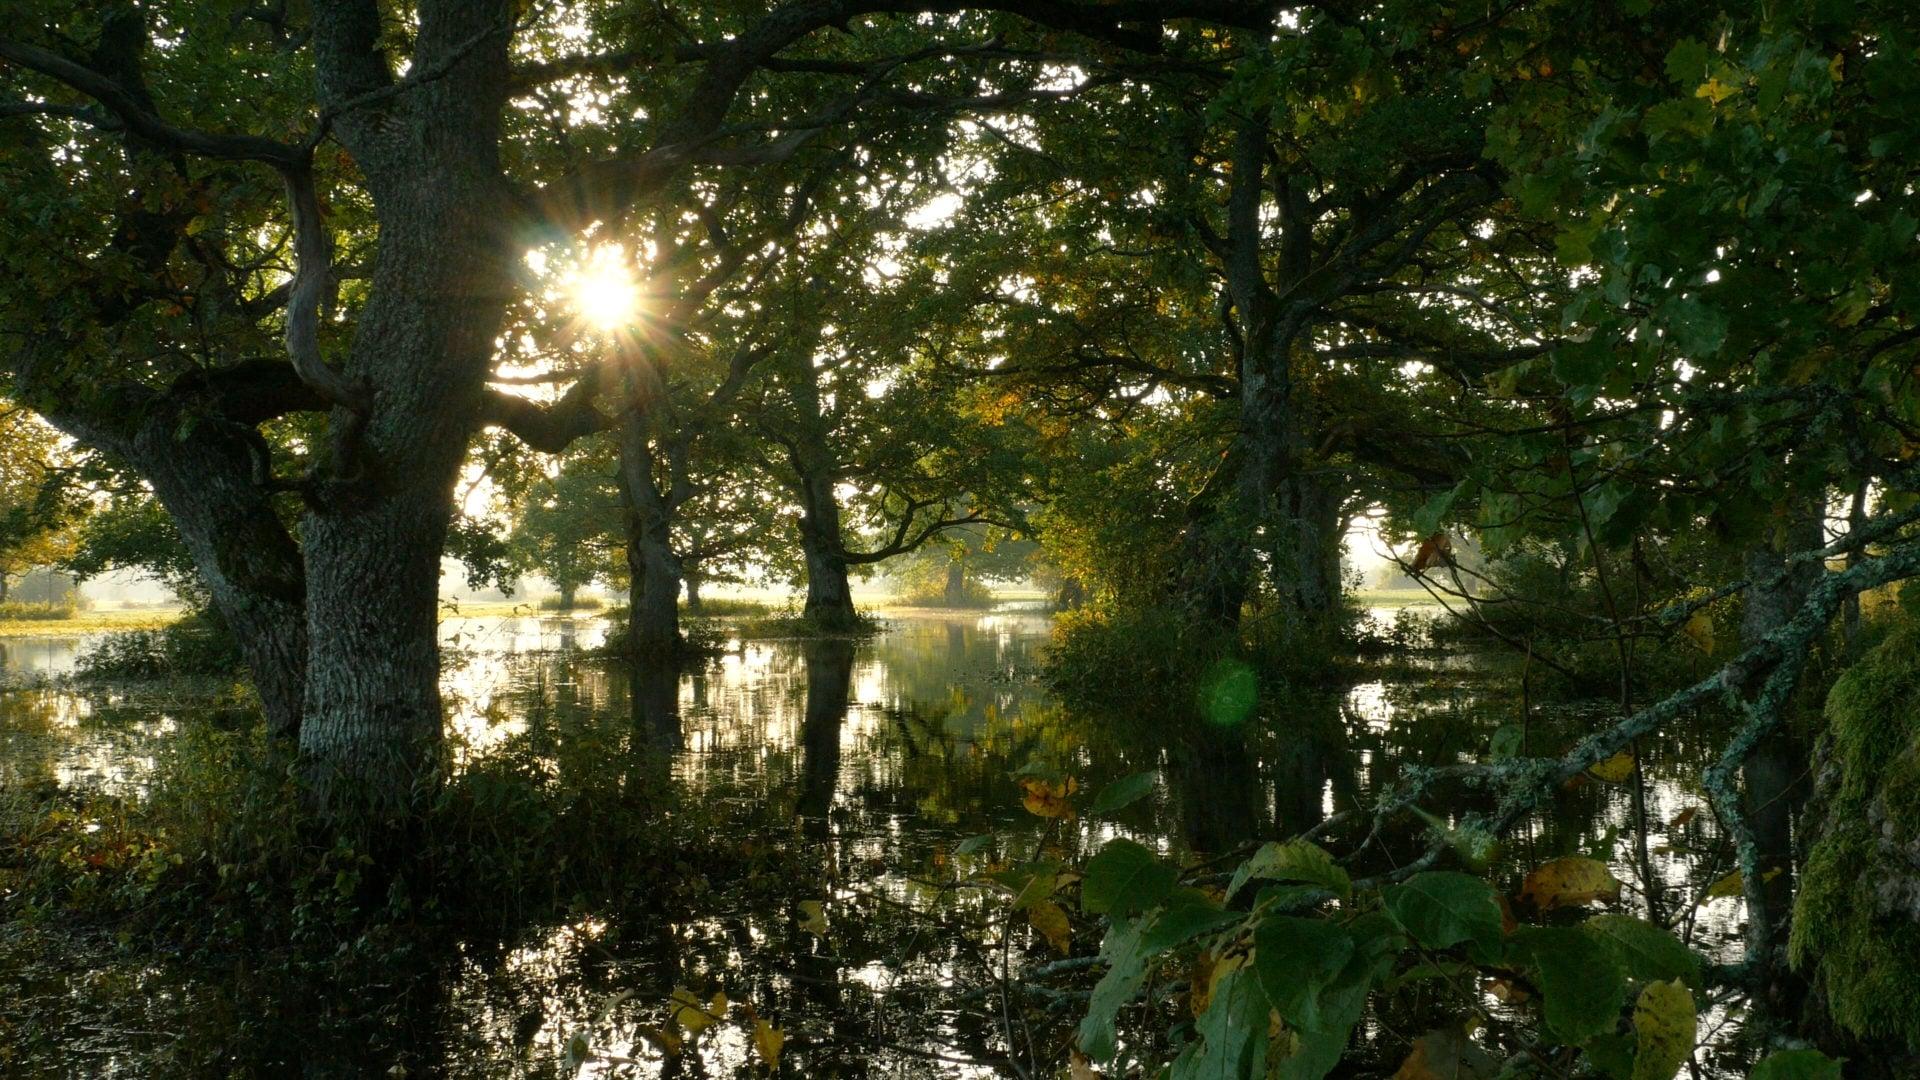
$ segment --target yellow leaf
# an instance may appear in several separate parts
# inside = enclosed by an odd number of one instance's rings
[[[1737,88],[1721,83],[1717,76],[1713,76],[1696,90],[1695,96],[1708,99],[1712,104],[1716,105],[1737,92]]]
[[[672,1018],[675,1025],[689,1036],[695,1036],[725,1018],[728,1002],[724,993],[715,993],[709,1001],[704,1001],[693,992],[685,988],[677,988],[671,996]]]
[[[1604,863],[1585,857],[1567,857],[1548,862],[1530,873],[1524,881],[1521,895],[1543,911],[1586,904],[1594,900],[1617,901],[1622,887]]]
[[[1836,53],[1831,60],[1828,68],[1830,77],[1835,82],[1843,82],[1844,75],[1845,57],[1843,53]]]
[[[1071,925],[1065,911],[1057,904],[1049,900],[1043,900],[1029,907],[1028,915],[1030,923],[1043,935],[1055,952],[1063,956],[1070,952],[1072,943]]]
[[[1101,1074],[1094,1068],[1090,1059],[1076,1050],[1071,1055],[1067,1076],[1067,1080],[1102,1080]]]
[[[757,1053],[762,1063],[769,1072],[777,1071],[779,1059],[785,1040],[784,1031],[763,1018],[755,1018],[753,1041]]]
[[[1632,1080],[1671,1080],[1691,1056],[1697,1035],[1697,1021],[1692,994],[1680,979],[1669,982],[1653,982],[1643,990],[1634,1006],[1633,1017],[1637,1048],[1634,1060]]]
[[[1040,817],[1052,819],[1067,819],[1074,816],[1074,810],[1067,800],[1077,789],[1077,781],[1070,777],[1057,783],[1037,778],[1027,778],[1020,781],[1024,792],[1023,804],[1028,811]]]
[[[1622,783],[1632,776],[1634,765],[1634,758],[1630,750],[1623,750],[1611,757],[1592,766],[1587,771],[1596,778],[1609,783]]]
[[[1714,652],[1715,644],[1714,622],[1710,613],[1703,609],[1693,613],[1682,627],[1682,633],[1704,652],[1710,655]]]
[[[1193,1015],[1198,1018],[1205,1012],[1221,981],[1228,975],[1242,967],[1246,960],[1246,953],[1235,953],[1221,958],[1208,953],[1201,956],[1196,963],[1195,974],[1191,984],[1190,1001]]]
[[[671,1031],[651,1026],[640,1026],[635,1033],[652,1043],[669,1057],[679,1056],[685,1043],[679,1035]]]
[[[813,900],[805,900],[797,905],[801,915],[800,926],[803,931],[822,937],[826,936],[828,928],[824,913],[823,901]]]

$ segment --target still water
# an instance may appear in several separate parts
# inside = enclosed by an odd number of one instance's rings
[[[587,907],[421,962],[405,982],[328,989],[257,985],[240,957],[229,972],[179,964],[79,928],[13,927],[0,906],[0,1071],[10,1076],[766,1076],[755,1032],[779,1031],[781,1076],[972,1077],[1044,1075],[1083,1004],[1091,973],[1004,917],[1005,899],[969,884],[982,867],[1040,846],[1073,857],[1123,834],[1195,862],[1261,839],[1290,837],[1340,810],[1366,805],[1407,767],[1479,759],[1520,708],[1505,678],[1474,657],[1436,656],[1383,668],[1346,689],[1263,702],[1248,722],[1222,729],[1157,706],[1092,718],[1061,707],[1037,679],[1051,627],[1045,613],[1008,608],[980,614],[895,617],[870,641],[728,642],[721,654],[677,672],[635,669],[591,654],[606,632],[598,619],[453,619],[442,623],[450,730],[458,763],[477,761],[510,745],[533,754],[593,731],[620,736],[595,744],[674,793],[662,830],[705,839],[730,869],[708,881],[701,866],[661,867],[675,889],[641,914]],[[163,742],[220,710],[192,687],[80,687],[64,677],[87,642],[73,637],[0,640],[0,783],[139,796]],[[1624,787],[1586,784],[1508,839],[1493,872],[1510,890],[1529,866],[1565,853],[1605,857],[1630,886],[1623,907],[1644,913],[1648,897],[1707,955],[1736,950],[1738,901],[1701,895],[1731,859],[1700,808],[1698,747],[1675,740],[1643,749],[1650,864],[1640,868],[1626,839],[1635,813]],[[1026,811],[1015,771],[1036,761],[1074,777],[1078,803],[1119,777],[1156,770],[1154,793],[1109,819],[1048,821]],[[726,1018],[679,1045],[666,1036],[675,990],[726,994]],[[1533,710],[1527,736],[1548,751],[1592,726],[1600,709]],[[1376,837],[1373,856],[1386,864],[1418,854],[1426,839],[1412,828]],[[1377,1023],[1359,1037],[1390,1070],[1405,1041]],[[1714,1075],[1717,1014],[1707,1016],[1700,1062]],[[1098,930],[1083,928],[1072,952],[1093,953]]]

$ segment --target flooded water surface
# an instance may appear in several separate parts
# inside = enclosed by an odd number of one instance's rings
[[[980,1077],[1047,1075],[1097,973],[1008,915],[985,875],[1043,849],[1073,858],[1120,834],[1199,865],[1371,804],[1406,768],[1481,759],[1515,730],[1549,752],[1596,722],[1594,709],[1531,710],[1476,658],[1435,656],[1366,674],[1348,689],[1263,700],[1246,721],[1219,725],[1159,704],[1092,717],[1063,707],[1038,680],[1051,622],[1034,610],[984,613],[894,618],[870,641],[729,641],[720,654],[677,671],[634,667],[592,654],[606,632],[598,619],[463,619],[444,622],[447,702],[457,768],[512,748],[527,760],[614,777],[619,790],[666,790],[661,830],[706,840],[715,862],[659,867],[660,897],[633,881],[639,910],[579,909],[421,958],[406,978],[343,988],[255,981],[243,954],[222,969],[174,960],[89,929],[11,921],[0,940],[0,1070],[7,1076],[764,1076],[771,1056],[784,1076]],[[1629,886],[1622,908],[1657,912],[1709,956],[1736,950],[1738,901],[1703,895],[1732,860],[1700,809],[1698,748],[1678,740],[1642,749],[1646,784],[1640,811],[1622,784],[1586,783],[1506,840],[1488,871],[1509,888],[1537,861],[1577,852],[1607,859]],[[234,724],[233,706],[196,687],[83,687],[66,678],[85,641],[17,638],[0,642],[0,782],[22,790],[142,795],[158,749],[196,725]],[[1038,771],[1071,779],[1071,805],[1125,776],[1154,771],[1153,793],[1112,816],[1035,814],[1019,780]],[[1385,867],[1426,847],[1419,825],[1367,839],[1364,822],[1331,832],[1328,846]],[[1406,1044],[1383,1023],[1360,1034],[1385,1061]],[[1074,925],[1073,956],[1098,949],[1092,920]],[[1629,839],[1639,813],[1650,823],[1644,864]],[[1486,806],[1432,807],[1436,822]]]

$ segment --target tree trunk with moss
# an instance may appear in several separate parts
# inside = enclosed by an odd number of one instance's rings
[[[1815,792],[1803,819],[1806,857],[1795,908],[1790,945],[1791,963],[1811,981],[1815,1003],[1840,1033],[1868,1042],[1868,1057],[1889,1070],[1880,1075],[1920,1076],[1920,978],[1920,620],[1908,615],[1890,637],[1839,678],[1826,701],[1826,728],[1815,757]]]

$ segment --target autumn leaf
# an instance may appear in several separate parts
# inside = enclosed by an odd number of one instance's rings
[[[1682,633],[1706,654],[1711,655],[1715,649],[1715,629],[1713,619],[1710,613],[1703,609],[1692,614],[1682,626]]]
[[[1622,783],[1632,776],[1635,760],[1631,750],[1622,750],[1609,758],[1590,767],[1587,772],[1596,778],[1609,783]]]
[[[803,931],[822,937],[826,936],[828,928],[824,913],[823,901],[807,900],[801,901],[797,906],[801,916],[800,927]]]
[[[1071,1055],[1067,1076],[1067,1080],[1102,1080],[1102,1074],[1095,1068],[1089,1058],[1076,1050]]]
[[[1706,99],[1716,105],[1738,92],[1738,88],[1722,83],[1717,76],[1713,76],[1695,90],[1695,97]]]
[[[672,1016],[673,1023],[691,1038],[725,1018],[729,1001],[723,992],[716,992],[711,999],[704,1001],[695,993],[685,988],[677,988],[671,996]]]
[[[1531,901],[1538,910],[1544,911],[1581,905],[1597,900],[1616,902],[1619,898],[1622,884],[1603,863],[1587,857],[1565,857],[1544,864],[1528,875],[1523,884],[1521,897]]]
[[[785,1040],[784,1031],[763,1018],[756,1017],[754,1022],[753,1043],[756,1051],[762,1063],[769,1072],[777,1071],[780,1056]]]
[[[1450,564],[1452,547],[1449,535],[1444,532],[1436,532],[1425,539],[1417,551],[1411,566],[1413,573],[1419,574],[1431,566],[1442,563]]]
[[[1469,1038],[1464,1028],[1455,1027],[1431,1031],[1416,1040],[1412,1051],[1393,1075],[1393,1080],[1476,1080],[1494,1075],[1498,1068],[1497,1063]]]
[[[1028,913],[1029,920],[1033,927],[1042,934],[1057,954],[1064,956],[1070,952],[1072,943],[1071,926],[1066,912],[1057,904],[1049,900],[1042,900],[1030,906]]]
[[[1641,993],[1634,1007],[1633,1015],[1636,1043],[1632,1080],[1671,1080],[1692,1054],[1697,1033],[1697,1021],[1692,994],[1681,980],[1676,979],[1670,982],[1651,982]]]
[[[1679,812],[1668,823],[1669,830],[1676,830],[1682,828],[1691,822],[1700,812],[1697,806],[1687,808]]]
[[[1034,777],[1022,779],[1023,804],[1028,811],[1043,818],[1054,819],[1068,819],[1074,816],[1074,809],[1066,799],[1078,790],[1077,780],[1069,778],[1056,782]]]

